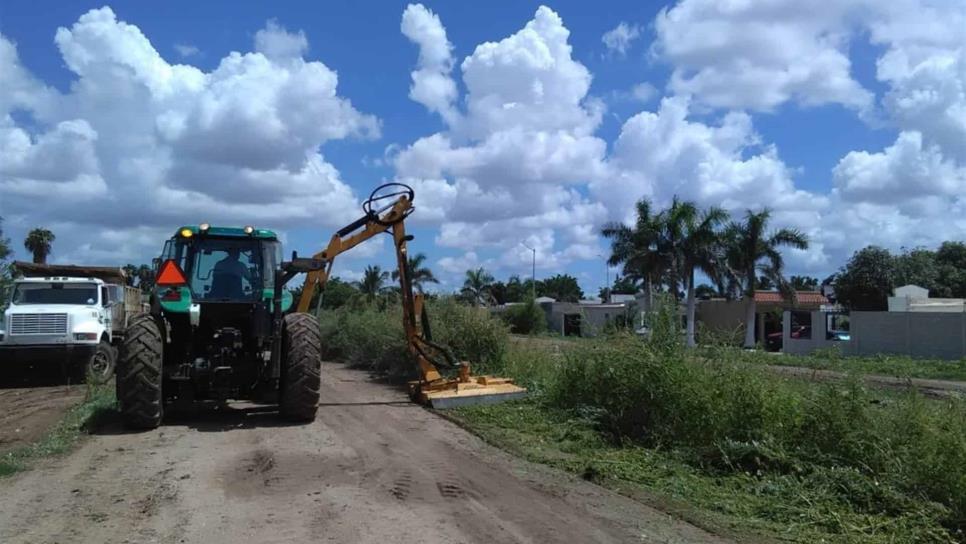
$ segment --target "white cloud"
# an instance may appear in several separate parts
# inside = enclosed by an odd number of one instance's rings
[[[570,189],[602,175],[607,143],[593,135],[602,120],[603,103],[587,98],[592,74],[572,57],[568,31],[557,13],[542,6],[524,28],[501,41],[481,43],[459,66],[466,89],[465,112],[444,115],[449,130],[421,138],[394,156],[397,178],[416,187],[421,221],[442,222],[436,241],[441,246],[458,248],[475,255],[476,248],[488,247],[501,253],[494,266],[513,262],[521,240],[532,239],[541,249],[541,264],[559,266],[585,254],[586,234],[606,217],[605,210]],[[413,74],[415,90],[418,75],[429,66],[442,66],[447,78],[450,49],[441,24],[434,14],[418,6],[409,6],[403,18],[403,32],[420,46],[419,70]],[[426,101],[413,91],[410,97],[436,112],[458,102],[457,97],[446,94],[444,101]],[[461,266],[468,261],[450,258],[444,262],[446,267]],[[557,229],[571,229],[573,235],[554,236]]]
[[[199,55],[201,51],[198,47],[188,44],[175,44],[174,48],[179,55],[183,58],[186,58]]]
[[[295,33],[290,33],[273,19],[268,21],[265,28],[258,31],[255,36],[255,51],[261,53],[270,60],[283,61],[289,59],[299,59],[308,51],[308,41],[303,31]]]
[[[457,87],[450,75],[453,67],[452,44],[448,41],[445,30],[438,16],[421,4],[410,4],[403,13],[401,31],[408,39],[419,46],[420,53],[417,68],[411,75],[413,81],[409,95],[411,99],[442,115],[445,121],[452,123],[456,121],[458,113],[454,108],[453,103],[457,97]]]
[[[918,199],[938,196],[948,198],[966,195],[966,168],[959,167],[944,157],[937,146],[924,147],[922,135],[917,132],[902,132],[894,144],[880,153],[870,153],[862,151],[853,151],[843,157],[833,170],[834,181],[844,199],[889,204],[895,204],[901,208]]]
[[[603,34],[601,40],[611,53],[616,53],[622,56],[626,55],[633,42],[640,37],[640,27],[637,25],[630,25],[622,21],[614,28]]]
[[[719,2],[715,0],[683,0],[669,9],[662,9],[655,21],[657,39],[653,51],[657,56],[674,66],[669,87],[676,93],[693,95],[702,103],[715,107],[769,111],[790,100],[796,100],[806,105],[837,103],[858,110],[865,110],[871,107],[874,96],[852,77],[848,50],[851,19],[860,15],[865,0],[777,0],[766,2]]]
[[[58,29],[55,40],[66,65],[76,77],[66,95],[46,88],[21,68],[13,45],[0,37],[0,69],[15,76],[16,85],[0,86],[0,151],[5,159],[0,167],[0,209],[12,234],[30,224],[58,224],[58,247],[92,244],[84,254],[105,254],[107,238],[83,234],[97,229],[168,230],[179,224],[204,221],[235,224],[254,223],[281,229],[307,224],[336,226],[355,218],[358,201],[335,167],[326,161],[319,147],[328,141],[353,137],[378,137],[379,120],[356,110],[348,100],[338,95],[336,73],[320,62],[303,59],[308,44],[304,33],[289,33],[272,21],[256,35],[256,53],[229,53],[212,72],[164,60],[137,26],[118,21],[110,7],[84,13],[72,27]],[[38,125],[27,128],[16,124],[10,112],[30,113]],[[44,193],[44,206],[37,206],[36,195]]]

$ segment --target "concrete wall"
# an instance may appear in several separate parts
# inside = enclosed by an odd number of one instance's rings
[[[709,300],[711,301],[698,301],[696,312],[697,321],[703,324],[706,329],[713,332],[744,334],[745,301]]]
[[[620,316],[626,316],[630,319],[634,316],[627,316],[630,306],[623,304],[586,304],[555,302],[546,307],[548,324],[549,329],[563,335],[565,315],[576,314],[580,315],[580,335],[587,337],[596,336],[603,330],[608,321],[613,322]]]
[[[846,353],[857,355],[872,355],[880,353],[903,354],[915,357],[949,359],[958,359],[966,357],[966,313],[924,312],[851,312],[850,317],[851,338]]]
[[[791,354],[804,355],[809,354],[817,350],[837,347],[844,350],[848,349],[849,342],[831,340],[827,339],[827,327],[826,312],[818,311],[811,311],[811,333],[809,338],[791,338],[791,311],[783,311],[783,341],[782,352]]]

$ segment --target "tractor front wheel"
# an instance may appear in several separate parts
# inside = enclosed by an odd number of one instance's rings
[[[125,425],[130,428],[143,429],[153,429],[160,425],[163,409],[162,382],[163,341],[159,325],[152,316],[145,314],[134,319],[127,328],[120,350],[116,373],[117,379],[116,387],[120,410]]]
[[[290,420],[308,422],[315,420],[320,395],[321,353],[321,333],[316,317],[305,313],[292,313],[284,317],[282,336],[280,395],[280,414]]]

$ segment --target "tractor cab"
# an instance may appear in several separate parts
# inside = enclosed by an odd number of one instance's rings
[[[159,302],[166,311],[185,311],[190,304],[219,304],[265,302],[269,304],[273,297],[275,274],[282,258],[281,244],[273,231],[253,228],[212,227],[204,223],[198,226],[184,226],[166,243],[160,259],[158,285],[164,289],[159,289]],[[176,277],[166,286],[162,275],[173,263],[183,278]],[[282,299],[283,312],[292,304],[291,295],[284,291]]]

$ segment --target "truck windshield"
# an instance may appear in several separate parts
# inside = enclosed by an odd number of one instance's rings
[[[12,300],[12,304],[56,304],[93,305],[97,303],[98,296],[97,285],[90,283],[65,283],[54,282],[50,283],[19,283],[15,285]]]
[[[272,288],[280,245],[277,241],[240,238],[199,238],[180,240],[166,246],[163,258],[175,260],[184,271],[195,299],[210,301],[228,301],[249,300],[262,298],[261,290]]]

